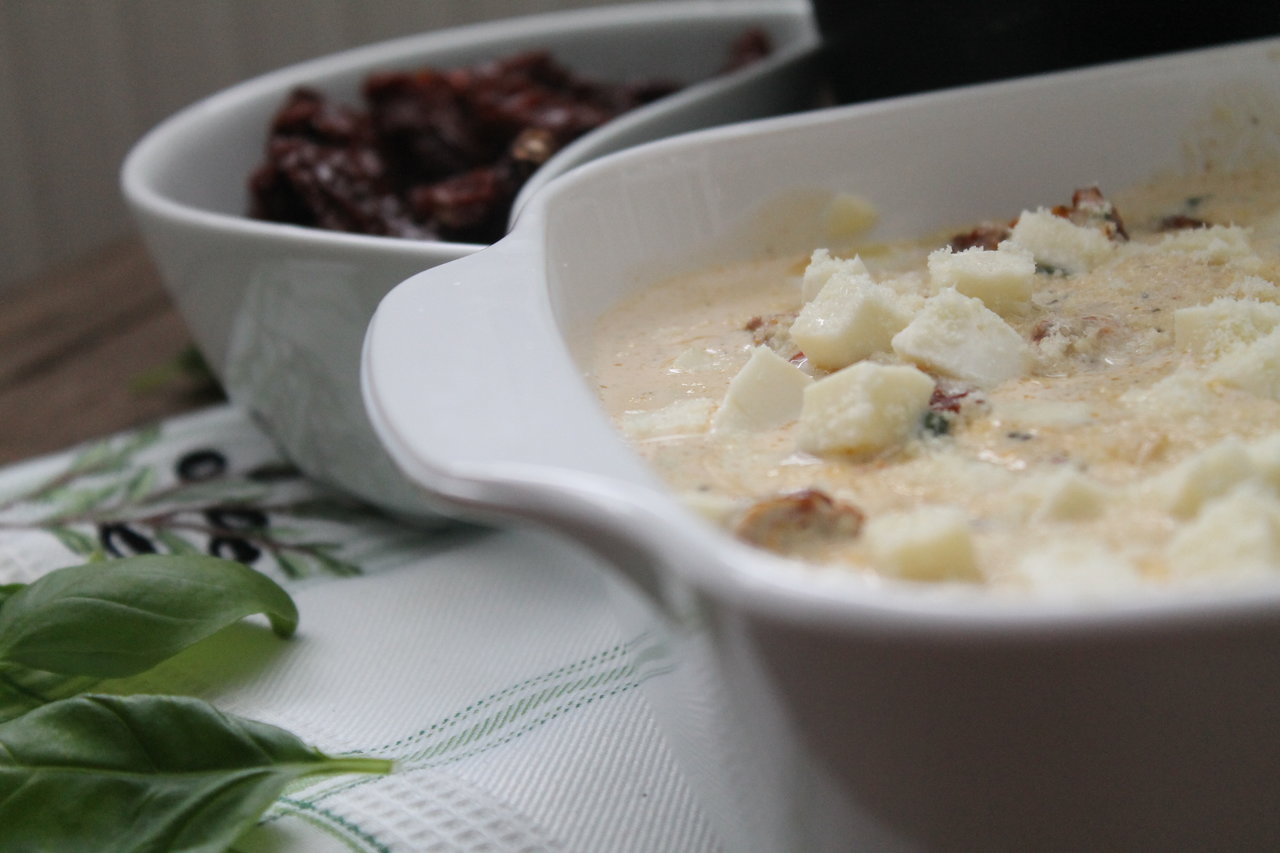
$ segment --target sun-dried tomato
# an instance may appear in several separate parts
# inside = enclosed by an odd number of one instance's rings
[[[679,85],[658,79],[616,84],[591,80],[571,72],[545,51],[531,51],[465,68],[445,70],[431,68],[369,74],[362,87],[363,110],[336,103],[314,89],[300,88],[290,95],[271,122],[264,161],[250,176],[250,215],[259,219],[372,235],[485,243],[502,237],[515,196],[531,174],[562,147],[625,112],[676,91]],[[734,43],[726,70],[738,68],[769,53],[768,34],[753,29]]]
[[[1109,238],[1121,242],[1128,240],[1127,231],[1122,219],[1115,207],[1095,185],[1076,189],[1073,193],[1070,206],[1060,205],[1053,208],[1053,213],[1069,220],[1077,225],[1096,228]]]
[[[1097,186],[1077,188],[1073,193],[1070,205],[1057,205],[1051,208],[1051,212],[1078,225],[1096,228],[1110,239],[1119,242],[1128,240],[1127,230],[1119,213]],[[953,236],[948,243],[948,247],[955,252],[976,248],[995,251],[1001,242],[1009,238],[1016,223],[1016,219],[1010,224],[991,222],[981,224],[969,231]]]
[[[948,246],[954,253],[977,247],[986,250],[995,250],[1001,241],[1007,239],[1010,233],[1010,228],[1006,225],[995,223],[984,223],[967,232],[956,235],[949,240]]]
[[[333,103],[316,91],[304,88],[294,91],[277,113],[271,125],[265,162],[250,175],[250,215],[255,218],[349,232],[419,238],[430,234],[413,219],[388,177],[384,160],[373,144],[374,136],[367,116],[343,105]]]
[[[1204,220],[1185,214],[1171,214],[1160,219],[1156,226],[1156,230],[1163,232],[1186,230],[1208,227],[1209,223]]]
[[[738,536],[749,543],[783,554],[794,553],[832,539],[853,538],[859,535],[866,516],[857,506],[834,499],[820,489],[806,489],[798,492],[775,495],[756,502],[744,511],[735,528]]]
[[[945,412],[956,414],[960,412],[964,401],[974,390],[969,388],[962,388],[944,389],[940,384],[933,389],[928,405],[930,410],[937,412]]]
[[[368,148],[324,145],[306,139],[281,137],[270,142],[268,162],[251,176],[252,215],[257,218],[340,231],[398,237],[423,238],[431,233],[414,220],[406,206],[387,182],[381,161],[376,152]]]

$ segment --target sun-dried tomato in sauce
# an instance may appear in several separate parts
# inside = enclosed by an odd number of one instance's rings
[[[531,51],[465,68],[374,73],[364,80],[362,109],[337,103],[315,90],[301,87],[290,94],[270,125],[264,160],[249,178],[250,216],[258,219],[370,235],[480,243],[492,242],[504,234],[513,199],[530,175],[562,147],[621,114],[678,90],[677,83],[659,80],[605,84],[567,70],[546,51]],[[752,28],[732,43],[724,71],[736,70],[769,54],[768,35]]]

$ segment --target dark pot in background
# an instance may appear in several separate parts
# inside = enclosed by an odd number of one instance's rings
[[[1205,6],[1168,3],[1152,14],[1150,5],[1084,0],[1054,0],[975,3],[962,0],[909,0],[905,2],[850,2],[846,0],[810,0],[825,44],[823,58],[836,98],[847,103],[1001,79],[1258,38],[1280,33],[1280,4],[1263,0],[1237,0]]]

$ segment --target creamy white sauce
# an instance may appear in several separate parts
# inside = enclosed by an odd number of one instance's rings
[[[1280,446],[1280,374],[1280,357],[1239,380],[1240,364],[1263,359],[1266,347],[1243,350],[1255,341],[1230,339],[1212,352],[1191,352],[1175,338],[1175,311],[1221,298],[1280,306],[1280,172],[1268,167],[1247,173],[1166,180],[1110,196],[1130,233],[1099,266],[1075,275],[1037,273],[1029,306],[1004,318],[1027,344],[1032,357],[1027,373],[987,389],[969,389],[944,436],[922,430],[875,454],[810,454],[797,449],[797,422],[760,430],[713,431],[710,426],[732,380],[769,327],[779,332],[773,343],[786,358],[789,319],[802,307],[801,280],[808,257],[723,267],[658,284],[604,317],[596,331],[592,378],[608,411],[664,479],[689,503],[732,529],[755,502],[816,488],[865,515],[862,533],[812,537],[791,548],[804,558],[861,572],[895,573],[866,532],[877,519],[939,506],[960,512],[978,574],[953,576],[997,586],[1096,592],[1134,586],[1280,574]],[[930,297],[925,258],[950,235],[934,236],[917,243],[857,247],[874,279]],[[1191,215],[1224,228],[1157,232],[1153,223],[1170,214]],[[1217,447],[1238,439],[1249,464],[1233,466],[1212,455]],[[870,358],[889,365],[903,361],[890,350]],[[1028,199],[1028,210],[1064,199]],[[797,367],[820,379],[826,374],[800,362]],[[747,330],[752,318],[765,318],[764,329]],[[1206,545],[1228,536],[1215,554]],[[945,378],[943,388],[966,390]]]

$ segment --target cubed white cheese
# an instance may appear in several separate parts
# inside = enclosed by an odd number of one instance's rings
[[[1078,225],[1041,207],[1035,211],[1023,211],[1012,230],[1008,242],[1032,254],[1037,263],[1052,270],[1073,274],[1088,272],[1111,257],[1116,246],[1100,229]]]
[[[889,574],[905,579],[927,581],[959,580],[971,581],[980,579],[970,526],[962,511],[951,507],[927,506],[910,512],[885,514],[871,518],[864,528],[864,536],[876,567]]]
[[[874,205],[863,197],[848,193],[839,193],[833,197],[826,208],[824,217],[827,234],[833,238],[848,239],[869,230],[877,221],[878,213]]]
[[[1153,251],[1186,253],[1191,259],[1207,264],[1218,265],[1230,263],[1250,269],[1257,265],[1259,258],[1250,244],[1248,229],[1236,226],[1217,226],[1183,229],[1166,234],[1157,245],[1153,247]]]
[[[633,440],[642,440],[680,435],[705,433],[708,429],[711,417],[716,408],[716,402],[708,398],[691,398],[680,400],[662,408],[648,411],[629,411],[624,413],[618,422],[624,434]]]
[[[945,247],[932,252],[928,258],[928,268],[932,283],[937,290],[952,288],[963,294],[980,299],[991,310],[1003,316],[1021,314],[1029,306],[1036,269],[1035,260],[1031,254],[1006,243],[994,251],[975,247],[956,253]]]
[[[1027,551],[1018,561],[1015,572],[1036,594],[1052,598],[1085,599],[1116,594],[1141,589],[1142,578],[1138,568],[1123,555],[1110,550],[1101,544],[1087,539],[1062,539],[1046,541]]]
[[[926,271],[922,270],[912,270],[878,278],[877,282],[891,290],[899,296],[901,305],[906,307],[909,313],[913,313],[921,307],[925,298],[934,295],[937,291]]]
[[[1034,515],[1036,521],[1060,521],[1067,522],[1088,520],[1101,516],[1107,505],[1109,498],[1108,490],[1100,483],[1074,469],[1064,469],[1044,479],[1042,483],[1039,506]]]
[[[1179,580],[1203,579],[1217,584],[1232,580],[1246,580],[1273,577],[1280,571],[1280,503],[1270,491],[1253,484],[1246,484],[1208,503],[1197,518],[1178,531],[1170,540],[1166,560],[1173,578]]]
[[[1237,279],[1227,288],[1226,293],[1231,296],[1243,299],[1254,299],[1265,302],[1280,302],[1280,288],[1274,283],[1257,275],[1246,275]]]
[[[1275,432],[1256,441],[1249,445],[1248,449],[1253,467],[1255,478],[1261,483],[1269,487],[1280,497],[1280,432]]]
[[[914,367],[860,362],[814,382],[804,390],[797,443],[800,449],[815,454],[846,453],[858,454],[873,453],[901,444],[915,433],[927,408],[935,385],[934,380]]]
[[[894,335],[906,326],[910,319],[908,311],[900,305],[898,296],[890,289],[874,282],[869,275],[838,272],[830,276],[822,290],[802,308],[790,329],[791,338],[814,367],[829,371],[836,370],[880,352],[887,352]]]
[[[1207,377],[1211,383],[1218,383],[1267,399],[1280,400],[1280,329],[1276,329],[1262,337],[1232,349],[1207,368]]]
[[[1026,373],[1032,363],[1029,347],[1015,330],[979,300],[949,288],[928,299],[924,306],[904,329],[892,338],[891,346],[898,356],[925,369],[969,382],[980,387],[989,388]]]
[[[835,275],[854,277],[870,276],[870,272],[860,257],[842,258],[833,256],[827,248],[818,248],[813,251],[802,278],[802,301],[807,302],[812,300]]]
[[[747,362],[730,382],[726,396],[712,421],[712,430],[765,430],[784,425],[799,418],[804,390],[814,379],[766,346],[753,347]]]
[[[678,496],[684,506],[708,521],[717,524],[725,524],[730,517],[740,509],[738,502],[727,495],[710,491],[685,491]]]
[[[1194,518],[1206,501],[1226,493],[1249,478],[1253,471],[1253,461],[1248,449],[1241,441],[1233,437],[1215,444],[1186,459],[1167,471],[1156,476],[1151,483],[1155,495],[1170,513],[1181,518]]]
[[[1240,344],[1251,342],[1265,335],[1280,324],[1280,304],[1254,300],[1220,297],[1206,304],[1175,310],[1173,324],[1175,345],[1182,350],[1196,356],[1218,357]]]

